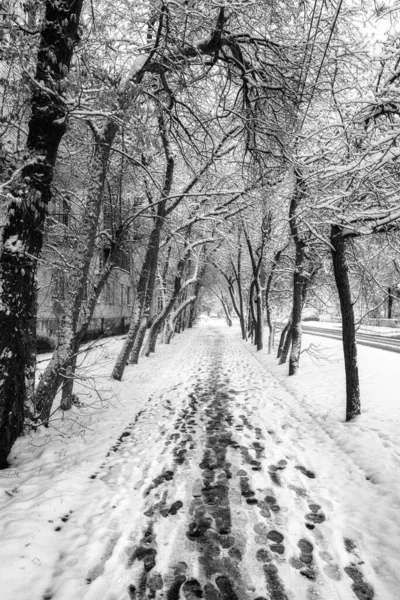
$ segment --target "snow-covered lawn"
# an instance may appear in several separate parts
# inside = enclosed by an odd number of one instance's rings
[[[221,321],[209,319],[181,335],[136,366],[127,368],[122,383],[111,381],[108,376],[122,341],[112,338],[87,355],[85,371],[92,378],[82,382],[81,397],[84,406],[67,413],[62,421],[56,413],[51,427],[16,442],[11,457],[12,467],[0,473],[0,597],[4,600],[95,600],[123,600],[146,597],[193,600],[202,591],[206,599],[237,600],[263,598],[299,600],[364,599],[397,600],[400,596],[400,407],[399,354],[359,346],[364,414],[349,424],[344,423],[344,378],[340,342],[304,335],[304,348],[313,343],[328,360],[316,361],[315,354],[302,353],[300,374],[295,378],[286,377],[286,366],[277,366],[276,359],[241,341],[237,325],[230,329]]]
[[[357,326],[357,332],[360,333],[375,334],[386,337],[393,337],[400,338],[400,329],[396,327],[376,326],[363,324]],[[315,321],[305,321],[304,326],[311,327],[328,329],[337,330],[341,330],[341,323],[337,322]]]

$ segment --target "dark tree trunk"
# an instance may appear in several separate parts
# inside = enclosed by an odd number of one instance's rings
[[[7,208],[7,217],[2,236],[2,248],[0,258],[0,278],[2,282],[0,301],[0,370],[2,377],[0,384],[0,466],[7,467],[7,456],[16,438],[22,433],[24,420],[24,402],[32,377],[34,348],[33,333],[36,311],[36,288],[35,281],[38,258],[42,250],[44,221],[48,211],[54,167],[60,142],[65,133],[68,109],[62,94],[62,83],[69,69],[77,35],[83,0],[65,0],[59,3],[46,0],[45,13],[40,38],[34,86],[30,104],[27,144],[27,157],[19,175],[12,180],[7,191],[12,198]]]
[[[250,290],[250,305],[254,327],[254,343],[257,347],[257,352],[263,348],[263,331],[264,327],[263,314],[263,302],[260,276],[262,264],[262,260],[266,236],[265,230],[262,230],[262,241],[260,246],[257,251],[258,258],[257,259],[253,250],[252,244],[246,228],[244,228],[245,237],[249,252],[253,274],[253,281]],[[254,304],[256,305],[254,311]]]
[[[394,294],[394,290],[392,286],[389,286],[388,289],[388,294],[387,313],[387,318],[390,319],[392,318],[393,308],[393,302]]]
[[[242,334],[242,338],[246,341],[247,340],[246,323],[245,310],[245,306],[243,294],[243,290],[241,276],[241,249],[239,246],[236,277],[238,292],[239,304],[240,318],[239,316]]]
[[[293,277],[293,300],[292,313],[291,336],[291,349],[289,363],[289,376],[295,375],[298,371],[301,348],[302,333],[301,322],[303,303],[303,291],[306,281],[304,274],[305,264],[305,249],[304,245],[301,241],[297,241],[296,246],[295,269]]]
[[[286,244],[283,248],[277,251],[272,262],[270,272],[265,289],[265,302],[266,316],[269,333],[268,342],[268,354],[271,353],[274,346],[274,339],[275,327],[272,321],[272,312],[271,310],[270,299],[273,279],[275,274],[276,269],[281,259],[282,254],[286,248],[288,244]],[[278,357],[279,359],[280,353],[278,349]]]
[[[270,305],[269,301],[269,297],[266,295],[265,307],[266,309],[266,317],[269,334],[268,337],[268,354],[270,354],[274,345],[274,325],[272,321],[272,317]]]
[[[132,364],[138,364],[140,352],[144,341],[148,323],[148,317],[144,316],[138,330],[130,357],[129,362]]]
[[[154,226],[150,236],[139,280],[135,305],[126,339],[112,371],[112,378],[121,381],[130,353],[135,348],[131,358],[134,362],[139,355],[144,336],[139,338],[135,347],[136,339],[141,329],[142,321],[144,318],[147,324],[150,313],[155,285],[160,244],[161,234],[167,212],[166,208],[167,198],[171,190],[173,180],[175,161],[170,146],[168,135],[168,129],[162,111],[158,116],[158,124],[166,161],[166,168],[161,198],[154,216]]]
[[[155,226],[151,232],[149,241],[137,288],[137,295],[129,329],[125,342],[121,350],[113,369],[112,377],[119,381],[121,380],[129,357],[134,346],[136,338],[139,332],[145,313],[149,310],[152,299],[159,252],[161,230],[164,221],[160,218],[156,222]]]
[[[150,330],[145,355],[148,356],[155,351],[157,338],[165,322],[171,313],[181,290],[183,270],[185,263],[185,258],[182,258],[177,265],[177,272],[174,283],[174,288],[171,297],[168,301],[159,315],[155,319]]]
[[[231,300],[232,306],[236,314],[239,319],[241,330],[242,339],[245,340],[247,339],[246,333],[245,320],[244,316],[241,311],[237,303],[237,299],[235,294],[233,277],[231,278],[225,275],[224,275],[226,279],[228,284],[228,288]]]
[[[249,321],[250,325],[249,328],[251,341],[255,346],[257,343],[257,332],[258,332],[256,324],[256,314],[254,308],[254,292],[255,284],[253,280],[250,286],[249,297]]]
[[[79,348],[87,333],[99,297],[115,265],[116,255],[120,248],[121,239],[117,238],[112,244],[110,254],[108,260],[101,270],[97,277],[87,303],[84,316],[80,321],[80,326],[75,336],[74,353],[69,363],[68,376],[64,372],[62,376],[62,398],[60,408],[63,410],[70,410],[74,398],[73,391],[74,381],[77,362],[77,357]]]
[[[346,240],[342,233],[341,227],[336,226],[332,226],[331,231],[331,243],[333,247],[332,255],[334,275],[340,301],[342,320],[342,333],[346,380],[346,421],[350,420],[361,413],[360,392],[357,352],[355,321],[349,274],[349,269],[346,254]]]
[[[193,296],[188,297],[185,301],[181,303],[172,316],[170,322],[168,331],[166,335],[166,344],[169,344],[175,331],[175,326],[177,320],[181,314],[187,307],[192,305],[196,300],[196,295],[191,295]]]
[[[290,324],[285,336],[284,337],[283,345],[281,350],[279,364],[285,364],[289,355],[290,350],[292,341],[292,316],[290,319]],[[283,336],[283,331],[282,334]]]
[[[256,300],[256,321],[257,333],[256,340],[257,351],[263,350],[263,332],[264,328],[263,313],[263,306],[261,290],[260,286],[259,281],[256,281],[256,293],[257,291]]]
[[[95,144],[90,169],[90,174],[88,186],[88,198],[81,217],[82,224],[78,242],[72,250],[69,260],[70,276],[67,293],[63,302],[63,313],[60,320],[59,329],[59,342],[48,365],[42,375],[35,396],[35,410],[42,422],[46,423],[51,413],[51,409],[54,399],[62,381],[66,378],[67,390],[71,387],[76,364],[75,356],[82,338],[77,335],[84,294],[95,247],[95,243],[104,192],[104,187],[110,151],[117,131],[117,125],[112,121],[108,121],[104,126],[101,133],[94,131]],[[64,406],[70,403],[64,398]],[[93,312],[95,305],[95,300],[91,307]],[[96,291],[100,293],[101,288]]]
[[[291,327],[292,317],[290,316],[286,324],[281,333],[280,339],[277,352],[277,358],[281,359],[282,358],[282,354],[284,350],[286,339]],[[279,364],[282,364],[287,361],[285,359],[282,363],[280,360]],[[290,349],[290,345],[289,343],[289,347]],[[287,354],[286,357],[287,359]]]
[[[180,334],[183,331],[184,327],[184,316],[186,309],[186,304],[185,304],[187,297],[187,290],[185,287],[185,289],[181,291],[180,298],[180,302],[184,304],[184,308],[180,311],[178,316],[176,316],[174,320],[175,324],[174,331],[176,334]]]
[[[205,259],[197,274],[196,281],[194,287],[192,299],[188,306],[189,313],[188,322],[188,328],[192,328],[195,323],[196,318],[197,314],[197,300],[199,296],[202,286],[202,282],[203,278],[206,268],[206,264]],[[202,260],[201,255],[206,251],[203,247],[199,260]]]
[[[306,245],[302,235],[299,230],[298,219],[298,209],[300,204],[306,193],[306,189],[302,174],[299,169],[295,169],[294,173],[295,179],[295,187],[289,210],[289,222],[291,235],[295,245],[295,267],[293,277],[293,295],[292,320],[290,333],[291,343],[291,349],[289,363],[289,375],[291,376],[297,373],[299,367],[301,348],[302,331],[301,324],[301,318],[304,299],[304,294],[307,277],[306,272]],[[286,345],[284,351],[286,350]]]
[[[225,315],[226,320],[229,327],[232,327],[232,319],[230,313],[229,307],[224,297],[222,296],[221,295],[220,299]]]
[[[192,302],[189,306],[188,328],[193,328],[194,325],[196,321],[197,311],[197,309],[196,302]],[[201,285],[201,281],[199,280],[195,283],[194,296],[197,298],[200,291]]]

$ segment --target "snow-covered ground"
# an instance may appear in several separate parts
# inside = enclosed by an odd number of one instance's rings
[[[371,325],[366,325],[362,324],[357,326],[357,332],[361,333],[374,334],[386,337],[393,337],[400,338],[400,329],[396,327],[377,326]],[[311,321],[307,321],[303,323],[306,327],[311,327],[328,329],[337,330],[341,330],[341,322]]]
[[[0,473],[0,597],[4,600],[122,600],[148,598],[226,600],[309,600],[360,599],[397,600],[400,596],[400,452],[399,354],[359,346],[364,413],[352,423],[344,424],[344,381],[340,342],[304,335],[304,347],[314,346],[311,353],[303,353],[300,375],[288,379],[285,366],[277,366],[275,358],[241,341],[237,326],[229,329],[221,320],[203,320],[197,328],[176,337],[169,346],[159,347],[156,355],[127,368],[122,383],[111,381],[107,375],[123,341],[110,339],[87,355],[86,373],[92,378],[81,382],[82,407],[69,412],[62,421],[56,413],[51,427],[17,442],[11,455],[12,468]]]

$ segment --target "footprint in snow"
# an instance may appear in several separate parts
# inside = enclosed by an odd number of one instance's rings
[[[161,515],[164,517],[166,517],[170,515],[176,515],[181,508],[183,507],[183,503],[179,500],[173,503],[169,508],[165,508],[160,511]]]
[[[308,493],[306,489],[297,486],[291,485],[289,485],[289,489],[293,490],[296,494],[298,496],[304,498],[306,498]]]
[[[325,521],[326,519],[325,514],[321,511],[321,507],[317,504],[310,504],[309,507],[311,512],[306,515],[306,520],[314,524],[319,524]],[[308,526],[308,524],[305,525]]]
[[[375,594],[372,586],[365,581],[362,573],[358,567],[352,562],[350,565],[344,568],[344,570],[347,574],[353,581],[352,587],[353,591],[359,600],[371,600],[374,598]]]
[[[274,530],[271,531],[267,533],[267,538],[269,542],[274,542],[269,547],[271,551],[276,553],[279,554],[283,554],[285,550],[284,545],[282,544],[284,537],[282,534]]]
[[[181,589],[183,596],[186,600],[195,600],[203,597],[203,592],[200,583],[195,579],[187,579],[183,584]]]
[[[185,562],[180,562],[175,566],[174,571],[173,580],[170,586],[166,596],[167,600],[179,600],[180,596],[180,591],[182,586],[186,580],[186,576],[187,566]]]
[[[314,581],[316,576],[313,567],[312,569],[313,557],[313,546],[310,542],[303,538],[297,544],[300,550],[299,563],[295,563],[296,558],[291,564],[293,565],[301,563],[301,567],[296,567],[300,569],[300,574],[307,578]]]
[[[271,495],[267,495],[264,499],[265,503],[268,505],[268,509],[274,513],[280,512],[281,509],[279,505],[278,505],[275,497]]]
[[[363,574],[358,565],[354,561],[344,568],[345,573],[353,580],[352,589],[359,600],[373,600],[375,593],[372,586],[365,581]],[[356,542],[349,538],[344,538],[344,543],[346,551],[357,559],[358,564],[362,564]]]
[[[315,474],[311,471],[307,469],[303,466],[302,465],[298,465],[294,467],[301,472],[304,475],[311,479],[315,478]]]
[[[286,461],[279,461],[281,462],[285,462],[285,465],[281,466],[279,464],[277,465],[271,465],[268,467],[268,471],[271,481],[276,485],[280,487],[281,487],[281,482],[278,474],[280,470],[283,470],[286,466]]]
[[[235,592],[232,584],[228,577],[220,575],[221,576],[216,577],[216,583],[220,593],[221,600],[238,600],[238,597]]]

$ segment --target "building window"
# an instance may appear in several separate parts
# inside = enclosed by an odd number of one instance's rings
[[[126,291],[127,306],[131,305],[131,287],[129,286],[127,286]]]
[[[65,299],[65,293],[66,289],[65,282],[65,275],[61,269],[57,269],[53,275],[53,298],[60,300]]]
[[[129,260],[128,256],[124,250],[120,249],[119,249],[116,256],[115,261],[115,266],[127,271],[129,271]]]
[[[105,295],[105,302],[108,304],[114,304],[114,293],[113,284],[109,283],[106,284]]]
[[[107,265],[106,264],[109,258],[111,250],[109,247],[104,247],[103,250],[103,255],[102,259],[103,265]]]
[[[120,304],[123,305],[124,305],[124,287],[121,283],[120,288]]]
[[[63,197],[62,204],[62,209],[61,218],[60,220],[64,226],[68,226],[69,224],[69,217],[70,209],[69,202],[64,198]]]

